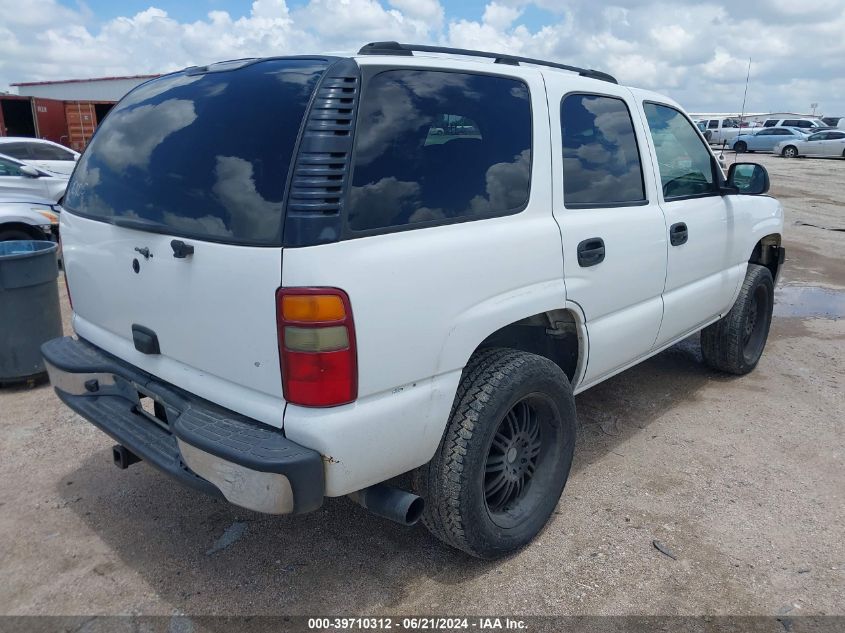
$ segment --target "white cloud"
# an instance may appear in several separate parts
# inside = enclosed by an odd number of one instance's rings
[[[450,19],[450,4],[459,0],[335,0],[309,0],[299,8],[290,9],[283,0],[255,0],[246,16],[215,10],[194,21],[179,21],[154,5],[138,13],[98,23],[87,9],[73,10],[53,0],[26,2],[0,0],[0,91],[11,82],[172,71],[185,66],[247,56],[346,51],[352,52],[368,41],[389,40],[425,42],[500,51],[566,62],[612,72],[624,83],[664,91],[692,110],[737,110],[741,105],[747,59],[753,58],[748,110],[806,110],[816,101],[827,114],[845,114],[845,77],[840,70],[845,54],[845,0],[819,0],[809,9],[791,0],[746,0],[743,4],[726,0],[566,0],[493,0],[474,19]],[[537,11],[526,10],[533,3],[547,22],[538,25]]]
[[[522,13],[522,9],[515,7],[504,5],[494,1],[490,3],[486,6],[482,17],[482,21],[493,28],[499,30],[504,30],[510,27],[514,21],[518,19]]]

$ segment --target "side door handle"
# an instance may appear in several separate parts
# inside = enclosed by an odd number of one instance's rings
[[[596,265],[602,262],[605,257],[605,245],[603,239],[595,237],[581,241],[577,247],[577,254],[578,262],[581,267],[587,267]]]
[[[670,226],[669,232],[671,245],[678,246],[687,242],[688,238],[688,229],[686,223],[680,222]]]

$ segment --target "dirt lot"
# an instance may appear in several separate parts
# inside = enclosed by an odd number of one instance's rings
[[[61,405],[49,387],[0,389],[0,614],[435,614],[845,614],[845,432],[845,233],[795,223],[845,229],[845,160],[791,160],[753,155],[770,169],[774,193],[786,205],[788,257],[768,346],[757,371],[744,378],[726,378],[702,366],[696,336],[576,398],[582,430],[571,479],[550,525],[532,546],[506,560],[482,563],[446,548],[419,527],[407,529],[373,517],[346,499],[329,500],[319,512],[296,518],[263,517],[190,492],[143,464],[119,472],[111,463],[111,440]],[[653,547],[655,538],[676,556],[676,561]]]

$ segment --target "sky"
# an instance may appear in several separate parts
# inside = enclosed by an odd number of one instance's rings
[[[599,69],[613,74],[623,84],[652,89],[676,99],[690,112],[741,112],[749,57],[752,65],[745,112],[811,112],[815,102],[817,115],[845,115],[845,0],[732,0],[493,0],[254,0],[0,0],[0,92],[14,82],[171,72],[186,66],[243,57],[356,51],[365,42],[381,40],[436,44],[519,54]]]

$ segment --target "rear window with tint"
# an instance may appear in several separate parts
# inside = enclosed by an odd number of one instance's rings
[[[529,90],[523,82],[510,78],[444,71],[394,70],[375,75],[366,87],[360,108],[354,153],[354,171],[350,198],[349,227],[355,231],[414,226],[419,227],[453,221],[491,217],[520,211],[528,203],[531,159],[531,112]]]
[[[323,60],[285,59],[261,61],[234,70],[168,76],[146,83],[130,93],[109,113],[78,164],[63,203],[69,211],[90,217],[166,233],[221,242],[266,245],[281,244],[282,203],[293,150],[307,103],[327,63]]]

